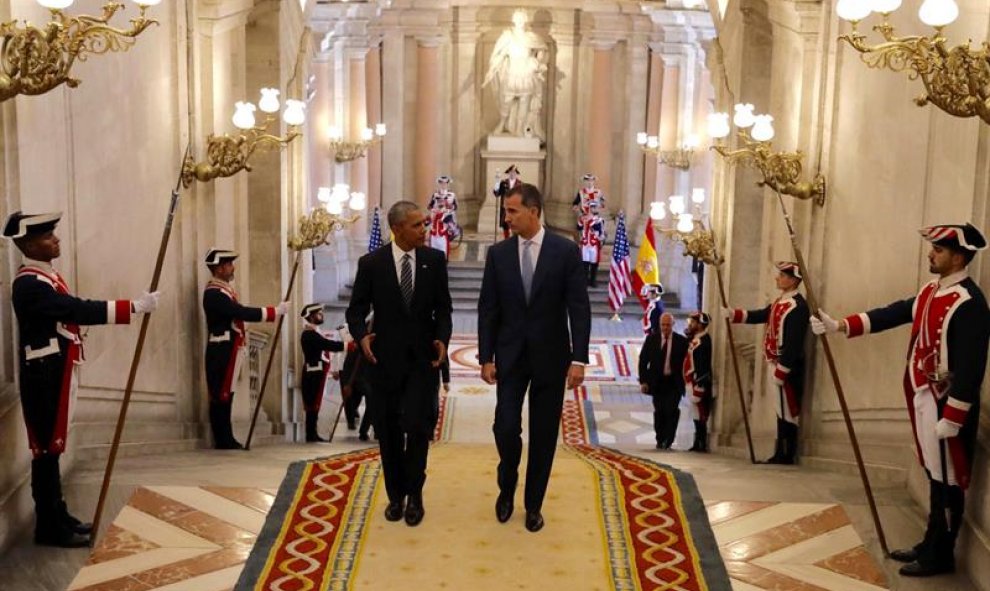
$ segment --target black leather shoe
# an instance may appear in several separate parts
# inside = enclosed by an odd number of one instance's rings
[[[539,511],[527,511],[525,526],[528,531],[533,532],[537,532],[544,527],[544,519]]]
[[[360,441],[369,441],[369,437],[367,433],[360,433],[358,438],[359,438]]]
[[[424,519],[425,511],[421,500],[413,500],[411,499],[406,506],[404,514],[405,521],[408,526],[416,526]]]
[[[74,533],[82,535],[90,535],[93,530],[93,524],[88,522],[82,522],[77,519],[73,520],[75,521],[70,521],[69,527]]]
[[[954,572],[954,567],[953,563],[937,565],[925,565],[916,561],[905,565],[899,569],[899,573],[904,576],[913,577],[927,577],[950,573]]]
[[[392,522],[400,521],[403,517],[404,505],[402,501],[390,501],[385,510],[385,519]]]
[[[499,493],[495,506],[497,520],[501,523],[507,522],[510,518],[513,512],[513,495],[505,493]]]
[[[912,547],[913,548],[900,549],[896,549],[890,552],[890,558],[896,561],[907,563],[915,562],[918,557],[918,553],[916,549]]]
[[[90,535],[77,533],[69,530],[62,530],[58,532],[52,532],[41,534],[35,533],[35,544],[39,545],[66,548],[80,548],[90,546]]]

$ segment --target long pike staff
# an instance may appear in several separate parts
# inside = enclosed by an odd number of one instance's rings
[[[99,531],[99,526],[103,511],[124,426],[149,325],[151,314],[143,314],[138,338],[129,372],[103,479],[93,521],[93,535],[90,542],[93,544]],[[178,204],[182,178],[181,171],[171,194],[170,204],[160,244],[149,292],[157,291],[174,219]],[[189,153],[190,147],[188,143],[181,162],[184,162]]]
[[[889,557],[889,551],[865,466],[842,386],[838,374],[828,339],[826,334],[819,335],[832,381],[834,385],[853,450],[858,469],[866,494],[872,517],[882,551],[885,557]],[[783,215],[796,260],[803,276],[807,295],[807,300],[812,314],[819,315],[819,309],[811,278],[798,243],[791,219],[781,194],[775,187],[771,187],[776,195]]]
[[[721,303],[722,308],[728,307],[721,267],[724,261],[718,254],[717,242],[714,230],[705,227],[705,223],[698,218],[690,232],[682,232],[678,230],[659,230],[664,234],[683,244],[685,249],[684,256],[692,256],[706,264],[715,268]],[[756,461],[752,439],[747,406],[742,383],[737,352],[731,323],[729,319],[725,318],[725,322],[737,390],[740,402],[751,463],[756,465]]]
[[[336,215],[328,213],[324,207],[316,207],[310,216],[303,216],[300,220],[300,236],[290,239],[288,245],[291,250],[296,252],[288,286],[283,301],[289,301],[292,294],[295,280],[303,251],[327,244],[331,232],[342,228],[346,224],[353,223],[357,218],[342,218]],[[244,446],[244,450],[249,450],[256,424],[259,415],[282,329],[284,322],[285,314],[278,318],[266,366],[260,386],[258,398],[253,413],[248,436]]]

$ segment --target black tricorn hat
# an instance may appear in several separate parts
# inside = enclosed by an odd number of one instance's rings
[[[782,273],[790,276],[799,280],[803,279],[799,266],[796,262],[786,261],[782,261],[775,263],[775,268]]]
[[[509,174],[510,172],[515,171],[517,175],[518,173],[519,175],[519,170],[515,164],[511,164],[510,166],[506,168],[505,173],[505,174]]]
[[[312,314],[319,311],[323,311],[323,304],[317,303],[313,303],[303,307],[300,316],[305,319],[309,317]]]
[[[54,229],[62,216],[61,212],[46,213],[38,214],[24,214],[20,210],[9,215],[4,225],[3,236],[10,239],[16,239],[31,235],[43,234]]]
[[[235,251],[217,248],[213,247],[208,251],[204,260],[208,266],[217,265],[221,264],[227,261],[235,260],[240,255]]]
[[[970,223],[959,225],[937,225],[921,228],[919,232],[923,238],[937,245],[976,252],[985,249],[987,245],[986,239],[979,230]]]
[[[708,313],[697,311],[690,314],[689,318],[697,321],[703,326],[708,326],[710,323],[710,317]]]

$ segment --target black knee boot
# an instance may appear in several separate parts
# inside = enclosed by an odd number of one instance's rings
[[[36,519],[35,536],[35,544],[70,548],[83,547],[90,543],[90,535],[83,533],[77,533],[67,519],[68,513],[62,500],[58,456],[47,454],[32,461],[32,494],[35,504]]]
[[[597,287],[597,279],[598,265],[599,264],[595,263],[590,264],[589,277],[589,286],[593,287]]]
[[[306,428],[306,442],[326,442],[327,440],[319,436],[317,431],[318,413],[307,411],[305,416]]]
[[[777,420],[777,429],[774,454],[764,462],[770,464],[783,464],[786,456],[785,428],[784,425],[787,423],[778,417]]]

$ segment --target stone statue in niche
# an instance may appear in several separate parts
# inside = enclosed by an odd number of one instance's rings
[[[545,134],[542,128],[541,117],[548,66],[548,44],[539,35],[527,29],[530,17],[525,10],[519,9],[512,14],[513,28],[503,31],[496,43],[490,58],[488,70],[482,87],[491,85],[496,99],[500,117],[499,123],[493,131],[494,135],[507,135],[521,137],[537,137],[544,141]]]

